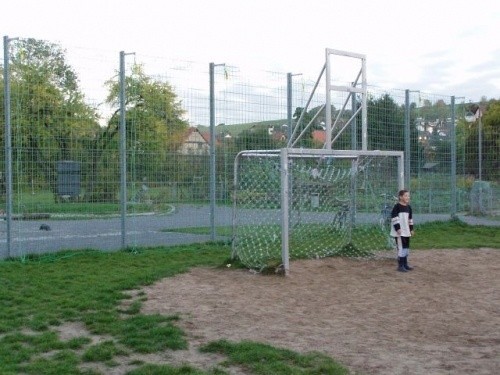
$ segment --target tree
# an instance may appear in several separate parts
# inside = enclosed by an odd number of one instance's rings
[[[485,101],[479,104],[472,104],[469,109],[472,113],[476,113],[479,108],[482,112],[481,120],[482,124],[482,178],[486,180],[496,181],[500,181],[500,159],[499,155],[500,143],[500,101],[492,100],[488,102]],[[464,127],[465,149],[467,153],[465,160],[465,165],[466,173],[473,174],[479,176],[479,118],[472,123],[464,123]]]
[[[82,149],[81,138],[92,136],[98,128],[96,110],[84,102],[84,96],[80,90],[77,75],[71,67],[66,63],[65,52],[59,45],[35,39],[22,39],[11,45],[10,78],[11,85],[13,140],[13,158],[23,164],[20,170],[31,172],[17,175],[17,179],[25,182],[29,179],[46,183],[55,193],[56,161],[75,158]]]
[[[372,150],[404,150],[404,108],[398,106],[392,97],[386,93],[377,99],[372,97],[368,98],[367,102],[368,140],[368,148]],[[361,139],[361,134],[359,134],[357,139]],[[358,132],[360,130],[358,126]]]
[[[485,114],[483,120],[483,133],[484,137],[483,154],[483,161],[485,172],[485,178],[496,182],[500,182],[500,101],[489,101],[488,110]]]
[[[174,152],[182,145],[188,126],[187,120],[183,119],[184,111],[173,89],[168,83],[153,79],[145,74],[141,65],[136,64],[132,67],[131,72],[125,79],[126,137],[126,148],[129,155],[127,168],[131,177],[153,179],[168,171],[164,166],[169,152]],[[120,106],[119,98],[120,86],[119,79],[115,78],[105,82],[110,90],[105,102],[112,107],[114,111],[108,123],[98,134],[95,141],[95,151],[92,156],[91,180],[93,185],[90,190],[94,192],[94,196],[88,199],[100,199],[109,200],[113,198],[116,188],[108,184],[98,183],[103,177],[98,175],[98,171],[103,169],[107,163],[108,158],[117,159]]]
[[[240,133],[238,137],[235,139],[235,143],[237,150],[249,150],[270,149],[274,149],[278,147],[278,143],[269,135],[267,127],[256,127],[244,131]]]

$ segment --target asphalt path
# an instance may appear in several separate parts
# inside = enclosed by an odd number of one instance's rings
[[[23,256],[23,255],[49,253],[65,250],[96,249],[106,251],[118,250],[122,248],[121,217],[115,217],[104,219],[64,220],[15,220],[11,222],[12,228],[11,245],[10,252],[7,251],[6,221],[0,222],[0,259]],[[209,234],[205,235],[175,232],[175,228],[204,227],[210,227],[210,208],[207,204],[203,206],[191,205],[178,205],[170,214],[151,214],[127,216],[126,225],[125,247],[167,246],[183,244],[206,242],[212,238]],[[280,212],[276,210],[254,210],[245,210],[240,216],[242,224],[248,216],[255,224],[255,218],[259,218],[259,224],[276,224],[280,222]],[[221,206],[215,208],[215,226],[232,226],[232,207]],[[460,219],[470,224],[500,226],[500,221],[494,221],[461,215]],[[416,223],[450,219],[450,215],[415,215]],[[317,213],[304,213],[300,219],[304,222],[321,222],[327,214]],[[361,214],[357,216],[357,222],[377,222],[377,214]],[[40,227],[45,224],[49,226],[51,230],[41,230]]]
[[[121,217],[115,217],[103,219],[55,220],[11,220],[11,251],[7,253],[6,221],[0,222],[0,259],[31,254],[49,253],[64,250],[95,249],[107,251],[120,250],[122,246]],[[210,206],[180,205],[171,214],[156,214],[134,215],[127,216],[125,227],[126,231],[125,242],[125,247],[173,245],[204,242],[211,240],[211,236],[176,232],[167,232],[163,230],[174,230],[178,228],[201,227],[210,227]],[[216,225],[231,225],[231,208],[225,207],[217,207],[215,213],[217,220]],[[41,230],[41,225],[48,225],[51,230]]]

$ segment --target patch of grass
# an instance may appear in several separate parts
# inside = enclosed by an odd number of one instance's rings
[[[221,370],[215,369],[211,371],[207,372],[194,368],[190,366],[186,365],[179,367],[174,367],[167,365],[156,365],[148,364],[131,371],[127,372],[127,375],[228,375],[228,373]]]
[[[82,360],[89,362],[103,362],[112,360],[114,356],[119,355],[126,355],[128,352],[120,348],[112,341],[108,340],[95,345],[89,346],[82,356]]]
[[[175,317],[167,317],[159,315],[138,315],[121,321],[117,335],[121,343],[139,353],[152,353],[162,351],[167,349],[176,350],[187,349],[188,344],[181,329],[171,323],[178,319]]]
[[[480,226],[472,226],[457,220],[452,220],[444,222],[430,222],[415,226],[415,235],[412,239],[412,248],[417,249],[428,249],[477,248],[481,247],[500,248],[500,231],[498,227]]]
[[[224,340],[221,340],[204,345],[200,350],[203,352],[222,354],[228,358],[222,365],[229,366],[234,365],[243,367],[256,374],[291,375],[320,374],[340,375],[349,373],[345,367],[326,356],[315,352],[304,354],[299,354],[289,350],[277,348],[264,344],[246,341],[238,343],[234,343]]]
[[[163,229],[162,232],[166,232],[187,233],[194,234],[207,235],[211,234],[211,227],[188,227],[186,228],[171,228]],[[232,236],[232,226],[220,226],[215,228],[215,232],[217,236],[224,236],[228,237]]]
[[[79,370],[78,366],[80,362],[79,357],[72,351],[66,350],[64,351],[57,352],[47,357],[40,357],[36,358],[31,362],[23,365],[19,367],[20,372],[28,374],[41,375],[79,374],[84,374],[89,375],[98,373]]]
[[[83,339],[64,342],[59,339],[52,328],[66,321],[81,321],[92,334],[112,336],[116,342],[133,351],[144,353],[172,349],[187,348],[187,343],[181,330],[174,325],[176,317],[138,315],[138,306],[133,307],[129,318],[121,318],[118,311],[120,303],[127,296],[122,292],[153,283],[162,278],[184,272],[195,266],[220,266],[229,256],[229,248],[217,243],[211,243],[167,248],[151,248],[132,253],[126,251],[111,253],[92,251],[59,253],[45,260],[43,256],[34,256],[20,261],[12,259],[0,263],[0,325],[0,373],[48,373],[38,369],[52,367],[60,370],[53,373],[77,373],[69,356],[56,357],[52,356],[40,358],[39,354],[54,351],[74,350],[84,348],[88,343]],[[18,333],[27,329],[34,332],[29,335]],[[64,360],[69,367],[64,369]]]
[[[133,301],[127,309],[125,309],[119,310],[120,313],[125,314],[132,315],[137,314],[139,313],[142,306],[142,302],[138,300],[134,301]]]

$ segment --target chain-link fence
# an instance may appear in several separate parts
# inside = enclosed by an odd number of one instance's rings
[[[0,233],[0,258],[12,257],[70,249],[92,248],[109,250],[127,247],[188,243],[229,236],[231,225],[232,187],[235,157],[240,150],[280,149],[285,145],[300,116],[312,124],[294,147],[321,148],[325,141],[325,95],[321,88],[311,97],[317,78],[276,72],[243,70],[228,64],[208,64],[135,54],[74,48],[66,50],[58,44],[36,39],[5,39],[2,69],[2,114],[0,162],[0,187],[3,223]],[[452,216],[457,213],[493,215],[499,211],[499,165],[498,120],[492,115],[495,102],[472,105],[468,99],[434,95],[405,90],[386,90],[370,85],[368,91],[368,149],[405,151],[405,184],[412,192],[412,205],[416,214]],[[361,149],[361,118],[348,124],[340,117],[333,129],[334,149]],[[359,97],[353,96],[350,108],[344,108],[345,116],[353,115],[359,105]],[[344,98],[332,99],[332,116],[339,114]],[[318,61],[318,74],[323,62]],[[189,227],[205,228],[185,230]]]

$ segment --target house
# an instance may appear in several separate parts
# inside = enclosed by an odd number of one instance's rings
[[[322,146],[325,144],[326,140],[326,131],[324,130],[313,130],[312,135],[313,143],[318,146]]]
[[[178,151],[181,155],[208,155],[210,151],[210,133],[202,133],[195,127],[190,127],[187,132],[184,141]]]

